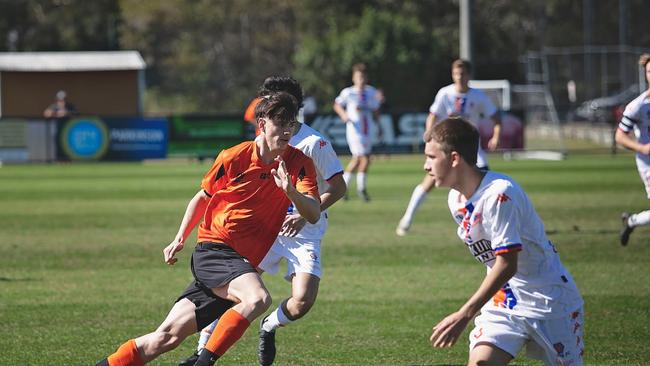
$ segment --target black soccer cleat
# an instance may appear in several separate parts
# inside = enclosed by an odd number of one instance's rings
[[[273,364],[275,357],[276,353],[275,338],[275,331],[268,332],[260,328],[259,336],[258,355],[258,361],[261,366],[269,366]]]
[[[217,355],[207,349],[204,348],[200,353],[200,354],[194,365],[195,366],[213,366],[218,359],[220,355]]]
[[[629,226],[628,221],[630,214],[626,212],[623,212],[621,216],[622,223],[623,227],[620,233],[620,242],[622,246],[626,246],[628,243],[630,235],[633,231],[635,227]]]
[[[366,202],[370,202],[370,198],[366,190],[362,190],[357,192],[362,201]]]
[[[199,354],[197,350],[194,354],[187,358],[179,362],[178,366],[194,366],[196,362],[199,358]]]

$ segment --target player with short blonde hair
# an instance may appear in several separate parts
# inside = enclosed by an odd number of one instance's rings
[[[619,124],[615,135],[615,139],[617,143],[631,150],[636,152],[636,163],[639,174],[646,190],[647,197],[650,199],[650,54],[646,53],[641,55],[639,59],[639,64],[643,69],[648,85],[648,89],[641,94],[627,105],[623,113],[623,117]],[[630,214],[626,211],[621,215],[623,226],[620,236],[620,243],[624,246],[628,244],[630,235],[637,226],[650,224],[650,210],[646,210],[635,214]],[[630,135],[634,132],[635,138]]]
[[[451,214],[458,225],[457,233],[475,259],[487,266],[487,274],[478,288],[459,310],[449,315],[434,326],[430,341],[434,347],[452,347],[470,321],[480,311],[470,336],[470,351],[468,365],[506,365],[526,346],[528,356],[545,361],[545,365],[582,365],[583,341],[583,301],[572,277],[562,264],[554,246],[546,236],[543,224],[526,193],[513,179],[503,174],[479,170],[474,163],[479,141],[479,131],[470,123],[460,118],[449,118],[434,126],[431,132],[426,134],[424,169],[438,187],[449,187],[448,203]]]
[[[488,144],[488,150],[495,150],[498,146],[500,137],[501,123],[497,109],[489,98],[483,91],[468,87],[472,69],[470,61],[458,59],[451,64],[451,74],[453,83],[439,90],[430,109],[425,125],[425,131],[429,131],[438,122],[450,117],[462,117],[477,126],[480,120],[484,118],[489,118],[494,122],[493,135]],[[415,214],[427,195],[434,186],[434,181],[426,174],[421,183],[414,188],[406,210],[399,222],[395,232],[399,236],[405,236],[410,228]],[[479,168],[488,170],[488,163],[486,154],[479,145],[476,164]]]
[[[366,176],[370,163],[370,156],[372,148],[372,139],[374,128],[379,128],[379,100],[376,95],[377,92],[375,88],[367,84],[367,74],[365,64],[355,64],[352,68],[352,86],[344,88],[336,98],[333,107],[340,118],[346,125],[346,137],[352,158],[346,167],[344,175],[345,182],[348,187],[355,173],[356,174],[357,192],[362,201],[369,202],[369,197],[366,188]]]

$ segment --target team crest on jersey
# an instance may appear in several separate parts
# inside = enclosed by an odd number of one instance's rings
[[[303,180],[306,175],[306,172],[304,167],[302,167],[299,173],[298,178],[301,182]]]
[[[564,347],[563,343],[559,342],[560,343],[555,343],[553,346],[556,351],[559,354],[557,355],[562,355],[564,352]]]
[[[321,140],[319,142],[319,146],[322,150],[323,147],[327,146],[327,141]]]

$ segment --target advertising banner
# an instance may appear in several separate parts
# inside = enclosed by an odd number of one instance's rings
[[[223,149],[231,147],[245,140],[245,124],[241,115],[175,115],[170,118],[170,129],[169,156],[196,156],[200,158],[209,157],[215,157]]]
[[[380,115],[379,123],[380,129],[375,126],[371,130],[373,138],[373,153],[387,154],[396,153],[410,153],[423,151],[424,146],[423,135],[425,128],[425,122],[428,114],[420,112],[403,112],[401,113],[385,113]],[[315,114],[308,124],[319,131],[330,140],[335,151],[340,154],[350,154],[346,138],[346,126],[336,114]],[[500,150],[523,149],[523,126],[521,120],[510,114],[504,112],[501,116],[502,126],[500,140]],[[479,121],[478,128],[481,135],[481,142],[486,149],[487,141],[491,138],[493,125],[490,119]]]
[[[79,117],[71,119],[60,121],[57,137],[57,158],[64,160],[129,160],[162,159],[167,157],[168,127],[166,118],[144,118],[138,117],[120,118]]]
[[[0,123],[0,161],[21,162],[27,161],[29,156],[27,146],[27,124],[25,120],[9,119],[3,119]]]

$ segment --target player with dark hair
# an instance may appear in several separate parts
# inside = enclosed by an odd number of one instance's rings
[[[171,265],[177,261],[175,254],[183,249],[186,239],[196,225],[200,223],[197,244],[192,255],[191,267],[194,279],[179,298],[161,325],[153,332],[124,343],[115,353],[103,360],[97,365],[122,366],[141,365],[178,346],[185,338],[201,329],[219,317],[219,321],[196,365],[212,365],[241,337],[252,321],[267,310],[271,303],[271,298],[256,269],[282,228],[289,203],[310,223],[316,223],[320,217],[320,211],[315,169],[311,160],[301,152],[288,144],[295,126],[298,105],[294,97],[286,93],[274,93],[262,98],[256,109],[256,116],[261,133],[254,141],[248,141],[222,151],[202,181],[201,188],[189,203],[175,239],[163,251],[165,262]]]
[[[486,94],[480,90],[468,87],[472,69],[470,62],[462,59],[457,59],[451,65],[451,74],[453,83],[439,90],[429,110],[429,114],[426,120],[425,131],[429,131],[437,122],[453,116],[462,117],[477,126],[481,119],[488,117],[494,122],[493,135],[487,146],[491,150],[495,150],[499,143],[501,123],[497,109]],[[434,187],[434,183],[430,176],[425,176],[421,183],[414,188],[406,210],[399,222],[395,232],[399,236],[405,236],[410,228],[415,214],[420,206],[424,201],[428,193]],[[476,165],[481,169],[488,170],[487,156],[479,145]]]
[[[282,230],[268,253],[258,266],[259,270],[271,273],[277,273],[279,264],[282,259],[287,260],[287,271],[284,278],[292,282],[292,292],[290,297],[286,299],[272,312],[263,319],[260,325],[258,356],[260,366],[272,365],[276,355],[275,338],[276,329],[290,324],[306,315],[316,301],[321,273],[321,241],[327,228],[328,220],[327,208],[344,196],[346,186],[342,176],[343,169],[330,143],[317,131],[301,122],[288,144],[300,150],[313,160],[316,170],[321,202],[321,219],[315,224],[307,223],[303,217],[290,206]],[[273,92],[285,91],[292,95],[300,102],[303,98],[302,89],[297,81],[290,77],[273,76],[266,79],[258,92],[261,97]],[[180,363],[179,366],[192,366],[195,362],[213,331],[216,323],[212,323],[201,332],[197,352]]]
[[[270,93],[283,91],[295,97],[299,107],[299,120],[302,114],[303,96],[302,90],[300,86],[293,78],[284,76],[271,76],[266,78],[258,90],[257,95],[250,103],[246,109],[244,116],[244,121],[254,124],[256,129],[255,132],[255,136],[259,135],[260,131],[256,124],[255,115],[255,109],[262,96],[269,95]]]
[[[647,197],[650,198],[650,54],[646,53],[641,55],[639,59],[639,64],[643,69],[648,85],[648,89],[627,105],[623,113],[622,119],[615,134],[615,139],[617,143],[631,150],[636,152],[636,162],[638,171],[646,190]],[[624,246],[628,244],[630,235],[636,226],[650,225],[650,210],[646,210],[635,214],[625,212],[621,215],[623,226],[620,236],[620,243]],[[631,136],[633,130],[636,137],[636,139]]]
[[[438,187],[449,187],[448,204],[453,218],[458,225],[457,234],[475,258],[487,266],[487,274],[478,288],[459,310],[449,315],[434,326],[430,340],[433,347],[452,347],[468,324],[480,310],[480,314],[475,320],[475,327],[470,334],[470,351],[468,365],[507,365],[525,345],[528,356],[545,361],[545,365],[582,365],[583,343],[583,300],[572,277],[562,264],[554,246],[546,236],[543,224],[526,193],[513,179],[505,175],[479,169],[476,165],[479,136],[478,130],[470,123],[460,118],[449,118],[434,126],[425,136],[425,159],[424,169]]]

